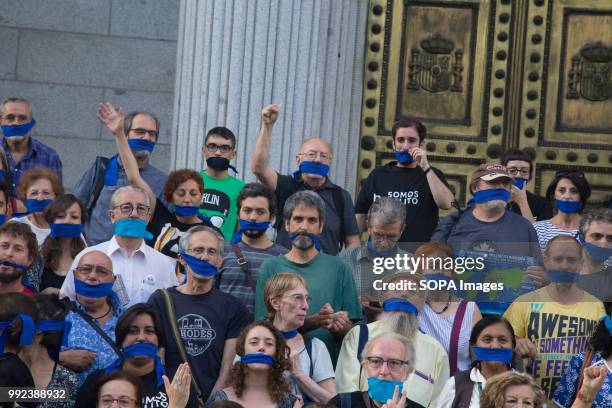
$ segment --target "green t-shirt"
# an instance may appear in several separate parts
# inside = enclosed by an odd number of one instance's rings
[[[239,193],[245,184],[242,180],[237,179],[231,176],[221,179],[208,176],[204,170],[200,174],[204,180],[204,192],[200,212],[209,217],[213,225],[221,230],[226,240],[231,240],[233,234],[236,226],[238,217],[237,200]]]
[[[320,252],[316,257],[306,264],[298,264],[289,260],[284,256],[272,257],[265,261],[260,268],[256,289],[255,306],[255,319],[262,319],[268,314],[264,301],[264,291],[267,280],[272,276],[281,272],[293,272],[303,277],[307,283],[309,295],[312,299],[307,312],[309,316],[318,313],[325,303],[329,303],[335,312],[342,311],[348,312],[350,319],[354,321],[361,320],[362,316],[360,304],[353,275],[349,266],[344,260]],[[334,366],[339,353],[341,343],[336,339],[335,335],[324,327],[308,332],[308,337],[316,337],[325,343],[330,353]]]

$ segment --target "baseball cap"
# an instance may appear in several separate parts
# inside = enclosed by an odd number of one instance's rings
[[[500,178],[506,178],[512,181],[513,179],[509,174],[505,166],[500,164],[490,163],[485,163],[478,166],[473,173],[471,180],[474,181],[481,179],[485,181],[489,181],[494,180]]]

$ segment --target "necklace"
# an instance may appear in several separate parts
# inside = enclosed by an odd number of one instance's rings
[[[98,317],[91,316],[95,319],[96,320],[97,320],[101,319],[105,317],[111,312],[112,308],[109,304],[108,307],[108,311],[102,315]]]
[[[439,315],[442,314],[447,311],[450,305],[452,295],[449,294],[449,297],[447,301],[445,306],[443,307],[441,311],[436,311],[432,306],[431,304],[428,299],[426,302],[435,313]]]

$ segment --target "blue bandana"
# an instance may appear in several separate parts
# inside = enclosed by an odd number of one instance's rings
[[[6,173],[5,171],[0,169],[0,180],[6,180]]]
[[[579,273],[560,269],[552,269],[548,271],[548,275],[551,282],[556,283],[574,283],[578,281],[579,277]]]
[[[403,165],[407,165],[412,163],[415,161],[412,155],[407,151],[401,150],[403,151],[397,151],[395,152],[395,156],[399,163]]]
[[[520,178],[515,178],[513,182],[514,186],[522,190],[524,186],[527,182],[529,180]]]
[[[12,213],[11,219],[19,218],[24,216],[28,215],[28,212],[14,212],[16,213]]]
[[[582,234],[578,234],[578,239],[581,244],[588,254],[595,262],[600,263],[607,262],[608,258],[612,257],[612,248],[600,247],[591,243],[586,242]]]
[[[108,373],[116,371],[121,369],[126,358],[147,357],[155,359],[155,369],[156,373],[157,387],[160,387],[164,385],[163,376],[167,374],[160,358],[157,354],[158,348],[155,344],[147,342],[138,342],[122,349],[124,356],[117,359],[104,370]]]
[[[368,393],[369,397],[375,401],[383,403],[393,398],[396,386],[400,387],[399,388],[399,395],[401,395],[403,388],[403,381],[398,381],[386,380],[373,377],[368,377]]]
[[[198,275],[206,278],[210,278],[215,276],[218,272],[218,268],[214,265],[204,260],[195,257],[190,255],[183,251],[180,251],[179,256],[184,260],[194,273]]]
[[[397,252],[397,248],[395,246],[389,250],[383,251],[376,250],[373,245],[371,237],[369,237],[367,243],[367,247],[373,257],[393,257],[395,256]]]
[[[35,333],[35,324],[33,320],[29,315],[21,314],[17,314],[16,318],[12,320],[0,321],[0,329],[2,329],[2,333],[0,336],[0,356],[4,354],[5,346],[8,335],[9,330],[14,324],[17,318],[20,318],[22,322],[22,327],[19,344],[23,346],[31,345],[33,341]]]
[[[174,205],[173,208],[174,208],[174,212],[176,216],[185,217],[191,217],[197,214],[198,214],[199,210],[200,210],[200,206],[190,206]]]
[[[299,171],[293,172],[293,177],[296,178],[298,177],[300,173],[304,173],[317,175],[325,177],[328,175],[330,168],[328,164],[310,161],[302,161],[299,166]]]
[[[51,359],[57,363],[59,362],[59,354],[61,347],[66,347],[68,343],[68,338],[72,325],[71,321],[49,320],[42,320],[37,323],[36,328],[36,332],[47,333],[58,332],[62,333],[61,343],[53,346],[48,346],[47,351]]]
[[[53,201],[52,199],[45,199],[41,200],[33,199],[26,199],[25,204],[26,208],[27,208],[29,213],[39,213],[44,211]]]
[[[295,330],[285,331],[281,331],[281,333],[286,340],[289,340],[294,338],[298,335],[298,331],[297,329]]]
[[[395,311],[404,312],[409,314],[418,315],[418,310],[412,303],[406,299],[400,298],[392,298],[384,301],[383,304],[383,310],[386,312]]]
[[[581,207],[581,202],[579,201],[567,201],[556,199],[555,202],[556,206],[558,209],[560,211],[567,214],[572,214],[577,213],[580,211]]]
[[[101,283],[96,285],[92,285],[80,280],[75,277],[74,279],[75,291],[78,295],[89,298],[102,298],[107,296],[111,296],[114,294],[113,289],[113,283]]]
[[[242,232],[246,230],[266,231],[270,225],[270,221],[258,222],[252,222],[247,220],[239,219],[239,229],[233,236],[231,242],[232,244],[236,244],[240,242],[242,237]]]
[[[270,366],[274,364],[274,358],[271,356],[266,354],[260,353],[255,353],[251,354],[246,354],[242,356],[240,362],[244,364],[257,363],[265,364],[270,365]]]
[[[4,214],[0,214],[0,225],[5,223],[6,221],[6,215]]]
[[[152,153],[154,149],[155,145],[155,143],[151,141],[143,139],[139,139],[131,138],[132,139],[128,139],[128,144],[131,150],[134,151],[146,151],[150,153]]]
[[[28,267],[25,266],[20,264],[13,263],[8,261],[4,261],[0,260],[0,265],[10,266],[11,267],[24,271],[24,272],[27,271]]]
[[[73,224],[55,223],[51,223],[50,226],[50,236],[54,238],[75,238],[80,237],[83,231],[84,225],[82,224]]]
[[[146,230],[147,222],[141,219],[133,218],[128,218],[119,220],[114,223],[114,235],[117,236],[139,238],[143,238],[149,240],[153,239],[153,235],[148,231]]]
[[[480,204],[495,200],[501,200],[507,203],[510,197],[510,192],[502,188],[496,189],[489,189],[477,191],[472,194],[475,203]]]
[[[115,186],[117,183],[119,171],[118,155],[114,155],[114,156],[110,158],[107,164],[105,173],[104,178],[104,185],[109,186]],[[154,149],[155,143],[147,140],[141,139],[128,139],[128,144],[132,151],[147,151],[152,153]]]
[[[289,240],[294,241],[297,237],[301,235],[305,235],[309,237],[314,243],[315,249],[320,252],[321,248],[320,238],[318,235],[312,234],[299,234],[291,233],[293,234],[289,234]]]
[[[609,317],[611,316],[603,316],[600,320],[604,325],[607,329],[611,336],[612,336],[612,319]]]
[[[484,362],[501,362],[511,366],[512,361],[513,351],[511,348],[496,348],[478,347],[474,346],[472,349],[475,355],[477,361]]]
[[[30,122],[23,123],[18,125],[1,125],[4,137],[9,138],[15,136],[25,136],[29,133],[36,123],[36,121],[32,118]]]

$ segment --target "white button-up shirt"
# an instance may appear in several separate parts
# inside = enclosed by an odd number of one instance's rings
[[[151,294],[157,289],[170,287],[178,285],[175,270],[176,261],[146,245],[143,239],[140,247],[129,256],[126,250],[120,247],[114,235],[110,240],[91,247],[86,248],[76,256],[60,290],[60,297],[67,297],[73,300],[76,298],[73,271],[77,267],[81,257],[85,254],[92,251],[99,251],[108,255],[112,261],[114,274],[117,278],[113,288],[118,295],[121,303],[124,308],[140,302],[146,302]]]

